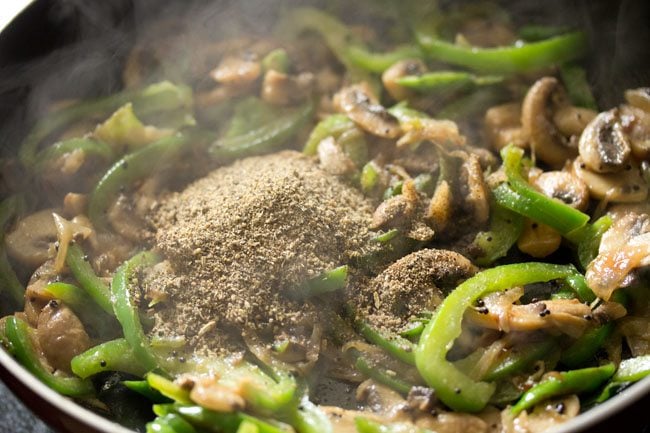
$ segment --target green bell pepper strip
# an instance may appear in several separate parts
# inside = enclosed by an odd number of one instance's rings
[[[310,155],[316,155],[319,143],[324,139],[330,136],[337,137],[343,133],[356,127],[355,123],[345,115],[341,114],[333,114],[328,116],[317,124],[312,131],[303,149],[303,153]]]
[[[240,425],[243,421],[247,421],[257,426],[259,433],[293,433],[293,429],[289,426],[285,424],[277,422],[264,420],[242,412],[226,413],[212,411],[199,406],[188,406],[175,404],[172,410],[193,425],[210,433],[236,433]]]
[[[535,42],[547,39],[561,35],[567,33],[570,29],[564,27],[560,27],[540,25],[525,25],[520,28],[517,33],[522,40],[529,42]]]
[[[273,121],[265,125],[240,135],[222,138],[210,144],[208,148],[209,155],[216,160],[222,162],[272,151],[292,137],[313,115],[314,105],[311,101],[302,106],[285,113]]]
[[[109,144],[90,138],[74,138],[57,142],[45,149],[37,155],[36,170],[47,169],[46,164],[66,154],[80,149],[84,154],[96,156],[106,161],[112,161],[115,156],[113,149]]]
[[[415,109],[409,107],[407,101],[402,101],[387,109],[390,114],[397,118],[400,124],[416,119],[429,118],[427,114]]]
[[[191,404],[193,403],[190,397],[190,391],[169,380],[162,376],[152,373],[148,373],[146,376],[146,381],[150,388],[157,391],[164,396],[178,403],[187,404]]]
[[[580,32],[574,32],[540,41],[513,46],[486,48],[459,45],[444,41],[434,36],[416,29],[416,38],[426,56],[432,59],[459,66],[483,73],[512,74],[528,72],[562,64],[583,56],[587,47],[587,41],[585,35]]]
[[[273,70],[282,73],[288,73],[290,68],[290,59],[285,49],[279,48],[271,51],[263,58],[261,63],[263,71]]]
[[[364,375],[371,379],[392,389],[403,395],[407,395],[414,385],[411,384],[401,379],[394,374],[391,374],[379,366],[373,364],[359,351],[355,349],[350,349],[346,352],[353,360],[355,368]]]
[[[524,218],[520,215],[496,203],[492,203],[489,224],[489,230],[477,233],[472,245],[479,250],[480,254],[475,257],[474,261],[481,266],[488,266],[498,259],[505,256],[513,245],[516,243],[524,227]]]
[[[424,57],[422,50],[418,46],[408,45],[399,46],[390,51],[384,52],[373,52],[359,45],[351,45],[347,47],[347,57],[350,63],[357,67],[369,72],[378,73],[382,73],[399,61],[409,59],[419,58],[420,59]]]
[[[616,369],[614,364],[610,363],[603,366],[560,372],[555,375],[551,375],[534,386],[524,393],[517,403],[509,411],[515,416],[543,401],[553,397],[565,395],[592,392],[596,390],[613,375]]]
[[[581,410],[584,411],[594,406],[602,403],[608,400],[614,396],[618,394],[629,387],[633,382],[622,382],[610,381],[596,397],[585,402],[581,404]]]
[[[108,341],[93,347],[82,353],[74,357],[71,361],[71,368],[74,374],[84,379],[105,371],[116,371],[128,373],[138,376],[142,376],[148,371],[135,356],[128,342],[124,338]]]
[[[91,265],[86,258],[84,251],[76,244],[70,244],[66,256],[66,263],[74,277],[89,296],[107,313],[114,317],[113,306],[111,302],[110,290],[107,284],[100,278],[96,275]]]
[[[382,424],[363,417],[355,417],[355,423],[356,431],[359,433],[435,433],[428,429],[418,427],[411,423],[400,423]]]
[[[576,368],[595,360],[595,355],[602,347],[604,342],[612,333],[615,327],[615,323],[611,322],[600,326],[596,327],[587,331],[575,341],[566,349],[561,354],[560,361],[563,365],[569,368]]]
[[[566,277],[566,282],[569,287],[574,291],[580,301],[584,303],[591,303],[597,298],[593,291],[589,288],[583,275],[579,273],[577,273],[567,278]]]
[[[111,310],[110,316],[95,303],[86,291],[74,285],[61,282],[55,282],[48,285],[42,290],[53,298],[61,300],[73,310],[78,315],[82,322],[91,326],[102,337],[109,337],[115,335],[113,331],[117,328],[117,323],[114,318]]]
[[[305,283],[303,288],[300,291],[304,297],[309,297],[316,296],[335,291],[345,288],[347,283],[349,267],[346,264],[325,272],[321,275],[310,280]]]
[[[191,88],[184,86],[177,86],[167,81],[163,81],[146,87],[138,91],[125,91],[102,98],[80,102],[68,107],[49,114],[37,123],[22,144],[19,150],[19,158],[25,167],[30,167],[37,161],[38,149],[42,141],[55,132],[75,122],[85,118],[99,118],[107,116],[126,103],[132,102],[135,110],[139,117],[163,111],[167,111],[185,107],[190,107],[192,103],[192,97]]]
[[[461,324],[466,309],[482,296],[493,292],[505,290],[513,287],[565,278],[578,272],[572,265],[558,265],[532,262],[500,266],[482,271],[464,282],[451,292],[439,306],[436,313],[424,329],[415,351],[416,366],[420,374],[428,385],[435,389],[437,396],[448,406],[457,411],[477,412],[483,409],[496,388],[493,383],[474,381],[446,359],[447,354],[456,338],[461,334]]]
[[[364,165],[361,171],[359,181],[362,191],[366,194],[370,194],[375,188],[378,184],[380,180],[379,173],[380,170],[375,161],[370,161]]]
[[[416,75],[404,76],[396,81],[400,85],[421,92],[426,92],[440,90],[453,90],[469,88],[477,86],[481,86],[497,84],[503,82],[503,77],[497,76],[478,76],[467,72],[459,71],[437,71]]]
[[[72,397],[86,397],[94,394],[94,389],[90,381],[85,380],[75,377],[66,377],[53,374],[44,367],[41,362],[32,341],[31,331],[29,325],[22,320],[14,316],[10,316],[6,319],[5,328],[5,335],[9,343],[9,350],[20,363],[35,376],[51,388],[61,394]]]
[[[415,365],[414,350],[414,345],[409,341],[397,335],[391,335],[389,336],[374,328],[366,322],[360,319],[354,321],[354,327],[366,340],[382,349],[396,359],[410,365]]]
[[[88,215],[97,230],[106,231],[110,228],[106,214],[111,202],[123,188],[138,180],[148,177],[159,167],[174,160],[179,153],[183,150],[189,140],[186,136],[177,135],[163,138],[124,156],[110,167],[92,191],[89,202]]]
[[[171,403],[174,401],[169,398],[162,395],[159,391],[155,389],[150,386],[147,380],[128,380],[122,382],[126,387],[135,392],[145,397],[152,402],[158,404]]]
[[[567,238],[577,244],[577,253],[579,262],[583,269],[586,269],[593,259],[597,256],[602,236],[609,228],[613,221],[609,215],[604,215],[597,220],[571,233],[567,234]]]
[[[482,379],[488,381],[495,381],[500,380],[522,371],[531,365],[535,361],[543,358],[546,354],[550,353],[552,349],[556,347],[557,342],[551,338],[538,343],[532,343],[524,347],[518,348],[517,352],[510,351],[506,357],[500,362],[488,370]]]
[[[643,355],[645,356],[640,356],[623,360],[619,365],[618,369],[611,380],[618,382],[636,382],[650,375],[650,355]]]
[[[179,415],[171,413],[164,416],[155,418],[154,420],[146,424],[146,433],[197,433],[197,430],[192,425]]]
[[[587,79],[585,70],[583,67],[573,64],[565,64],[560,67],[560,74],[565,88],[566,88],[569,98],[574,105],[598,111],[598,107],[590,86]]]
[[[111,298],[116,317],[121,324],[125,338],[132,350],[134,356],[146,371],[158,370],[162,369],[159,358],[153,351],[140,321],[137,305],[132,298],[130,284],[135,272],[138,267],[150,266],[158,262],[160,258],[152,252],[143,252],[136,255],[121,265],[114,274],[111,286]]]
[[[333,427],[327,415],[316,405],[309,401],[309,399],[305,396],[302,400],[298,409],[293,417],[294,418],[291,423],[299,433],[333,433]]]
[[[514,146],[510,145],[501,150],[501,154],[505,171],[508,181],[503,183],[493,190],[495,198],[498,204],[540,223],[545,224],[553,228],[563,235],[585,226],[589,220],[589,216],[575,209],[556,199],[548,197],[534,189],[523,177],[521,173],[523,150]]]
[[[233,114],[230,120],[226,131],[223,137],[230,138],[244,134],[252,129],[256,129],[269,123],[276,119],[278,114],[278,108],[271,105],[256,97],[250,96],[236,103]]]
[[[239,426],[237,430],[237,433],[259,433],[259,431],[258,426],[247,420],[244,420]]]
[[[502,87],[496,86],[489,86],[485,87],[479,87],[472,92],[464,96],[455,99],[441,109],[435,114],[436,118],[443,119],[448,119],[460,121],[482,114],[490,107],[498,104],[504,101],[505,92]]]

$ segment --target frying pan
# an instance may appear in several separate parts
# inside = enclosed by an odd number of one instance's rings
[[[175,3],[169,0],[114,0],[107,2],[76,0],[25,0],[14,3],[12,11],[19,12],[20,4],[29,5],[0,32],[0,155],[15,154],[17,144],[39,113],[42,88],[49,88],[47,96],[51,98],[90,96],[113,92],[120,88],[120,75],[122,60],[139,27]],[[589,34],[591,49],[587,61],[590,80],[602,108],[619,103],[624,89],[650,85],[650,3],[646,0],[602,1],[554,0],[545,2],[521,1],[515,4],[514,20],[520,22],[548,23],[581,27]],[[55,429],[62,432],[127,433],[131,431],[61,396],[36,379],[4,351],[0,349],[0,378],[23,402]],[[650,378],[646,378],[612,399],[559,427],[555,433],[627,431],[635,432],[649,432]],[[226,1],[216,2],[215,13],[228,13],[251,20],[271,22],[277,1],[259,0]],[[91,52],[90,61],[76,62],[79,57],[87,58]],[[294,1],[290,3],[319,3],[312,1]],[[506,7],[513,6],[504,1]]]

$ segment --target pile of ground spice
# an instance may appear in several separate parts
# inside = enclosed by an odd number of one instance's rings
[[[156,245],[167,260],[151,272],[145,284],[150,296],[165,300],[156,306],[156,324],[153,332],[166,336],[183,335],[196,348],[215,350],[225,341],[219,336],[229,329],[278,332],[304,322],[314,313],[314,307],[292,295],[304,282],[365,253],[371,233],[367,230],[373,209],[360,192],[319,168],[313,160],[293,151],[284,151],[271,155],[247,158],[217,169],[180,192],[168,196],[153,213],[152,221],[156,229]]]
[[[403,257],[393,263],[369,282],[357,284],[357,291],[351,294],[353,304],[357,306],[359,314],[377,328],[392,331],[399,331],[420,313],[426,311],[432,312],[446,295],[460,283],[477,272],[477,268],[464,256],[453,251],[438,249],[423,249]]]

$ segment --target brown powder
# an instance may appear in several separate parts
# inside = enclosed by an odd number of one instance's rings
[[[162,335],[185,335],[193,345],[212,350],[224,343],[224,330],[232,329],[264,331],[273,333],[312,320],[314,309],[309,303],[286,296],[305,281],[363,254],[370,235],[367,229],[372,213],[372,207],[359,192],[319,169],[311,159],[292,151],[284,151],[272,155],[248,158],[218,169],[187,187],[184,191],[168,196],[151,217],[157,230],[156,239],[157,247],[168,260],[153,270],[146,283],[147,290],[166,300],[157,307],[155,332]]]
[[[362,315],[375,327],[395,331],[400,330],[412,318],[422,311],[433,311],[449,291],[477,272],[477,268],[465,257],[453,251],[434,249],[423,249],[399,259],[366,284],[360,284],[353,301]]]

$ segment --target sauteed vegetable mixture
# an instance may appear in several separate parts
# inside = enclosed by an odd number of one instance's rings
[[[98,99],[61,102],[36,124],[6,167],[25,173],[3,187],[0,220],[4,235],[0,253],[0,290],[4,312],[0,332],[5,348],[49,387],[132,428],[164,433],[395,432],[541,432],[601,403],[650,373],[650,298],[646,268],[650,263],[650,88],[629,89],[618,107],[598,107],[580,62],[588,46],[581,31],[535,26],[516,28],[505,13],[490,7],[435,8],[431,2],[412,4],[406,1],[367,4],[372,19],[353,21],[345,14],[305,7],[283,9],[271,35],[249,30],[207,38],[184,32],[178,22],[160,21],[132,49],[123,70],[124,91]]]

